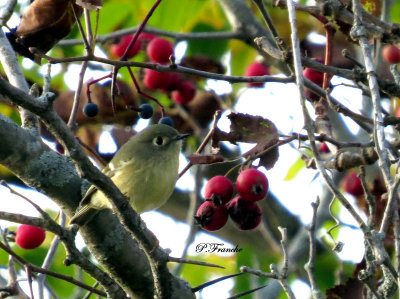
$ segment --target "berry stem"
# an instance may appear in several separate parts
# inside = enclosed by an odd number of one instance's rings
[[[332,64],[333,50],[333,39],[336,31],[333,26],[329,21],[328,23],[324,25],[325,29],[326,40],[325,55],[325,65],[330,65]],[[331,75],[325,72],[324,71],[323,83],[322,87],[324,90],[329,87],[329,83],[331,79]]]
[[[214,134],[218,120],[221,118],[222,114],[222,110],[217,110],[214,115],[213,123],[212,123],[210,131],[208,133],[195,153],[196,154],[200,154],[201,152],[206,146],[209,140],[213,138],[212,137]],[[181,172],[179,173],[178,178],[178,179],[183,176],[183,174],[193,166],[192,162],[189,162]]]
[[[138,29],[135,33],[133,38],[126,49],[123,55],[120,59],[122,61],[126,60],[126,58],[132,46],[134,45],[138,38],[140,34],[143,30],[147,23],[150,18],[155,10],[161,2],[163,0],[157,0],[151,8],[147,14],[143,21],[140,25]]]
[[[88,103],[91,103],[91,97],[90,86],[97,83],[98,82],[103,80],[107,78],[111,78],[112,73],[107,75],[102,77],[91,81],[87,83],[86,93],[87,95]]]
[[[141,91],[140,87],[131,69],[131,67],[128,67],[128,70],[136,89],[137,89],[138,94],[139,94],[150,100],[154,101],[160,108],[161,110],[161,117],[165,117],[165,110],[163,105],[155,98]]]

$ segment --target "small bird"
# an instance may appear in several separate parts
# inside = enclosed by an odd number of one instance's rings
[[[109,163],[102,171],[105,175],[109,176],[122,193],[129,198],[129,201],[134,210],[139,213],[156,209],[164,204],[168,199],[172,193],[178,176],[179,156],[181,145],[181,140],[190,134],[179,134],[179,132],[170,126],[162,124],[156,124],[149,127],[132,137],[122,146]],[[91,186],[86,193],[81,202],[77,212],[71,219],[70,223],[75,224],[82,225],[86,223],[102,209],[111,208],[111,204],[106,196],[94,186]]]

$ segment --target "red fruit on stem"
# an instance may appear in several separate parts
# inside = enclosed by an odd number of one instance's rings
[[[128,47],[134,36],[132,35],[126,35],[121,37],[119,42],[111,46],[111,52],[116,56],[121,58],[123,55],[127,47]],[[137,40],[135,43],[130,49],[127,55],[128,59],[133,57],[139,52],[140,48],[140,44]]]
[[[393,45],[387,45],[383,47],[382,52],[382,56],[385,60],[386,61],[391,64],[395,64],[400,63],[400,50],[397,46]]]
[[[166,72],[158,72],[151,69],[145,69],[144,83],[146,87],[147,88],[151,90],[159,89],[163,89],[168,87],[170,78],[170,73]]]
[[[247,76],[251,77],[252,76],[261,76],[268,75],[270,74],[269,69],[267,66],[261,63],[256,62],[252,62],[247,68],[244,75]],[[254,82],[246,84],[251,87],[261,87],[265,84],[262,82]]]
[[[320,143],[320,151],[323,153],[329,153],[330,151],[328,145],[324,142],[322,143]]]
[[[236,181],[236,185],[237,191],[242,198],[249,201],[257,201],[262,199],[266,196],[268,189],[268,180],[266,176],[260,171],[254,168],[250,168],[240,173]]]
[[[360,178],[358,177],[356,172],[349,172],[343,179],[342,184],[343,188],[347,193],[351,194],[356,197],[358,197],[364,194],[364,192]]]
[[[41,228],[24,224],[23,224],[18,227],[16,234],[15,240],[19,247],[23,248],[24,249],[32,249],[36,248],[42,244],[45,238],[45,231]]]
[[[233,195],[234,191],[233,184],[229,179],[224,176],[215,176],[208,181],[205,188],[205,196],[206,200],[209,200],[216,206],[224,205],[230,201]]]
[[[201,227],[209,231],[215,231],[223,227],[227,223],[228,217],[228,213],[227,209],[224,205],[216,207],[209,201],[205,201],[198,209],[196,213],[195,220],[196,218],[197,223],[201,225]]]
[[[260,208],[256,202],[251,202],[239,196],[237,196],[229,203],[228,208],[228,213],[231,218],[237,225],[241,230],[250,230],[256,228],[260,223],[262,219],[262,213]]]
[[[171,94],[172,99],[177,103],[182,104],[187,104],[195,97],[196,93],[196,88],[193,82],[189,81],[186,81],[182,82],[178,90],[174,90]]]
[[[303,76],[305,77],[314,83],[322,87],[323,83],[323,81],[324,73],[320,72],[310,68],[305,68],[303,71]]]
[[[173,44],[169,41],[165,39],[160,37],[155,37],[157,38],[152,39],[150,43],[148,44],[147,49],[147,53],[150,59],[156,62],[161,63],[166,63],[169,61],[169,57],[173,54],[174,50],[173,48]]]

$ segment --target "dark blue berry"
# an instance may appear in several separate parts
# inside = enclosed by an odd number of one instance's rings
[[[94,103],[87,103],[83,108],[83,112],[85,116],[89,117],[93,117],[97,116],[97,115],[99,111],[98,105]]]
[[[139,117],[144,119],[148,119],[152,117],[153,113],[153,109],[151,105],[147,104],[143,104],[138,108],[140,109],[139,113]]]
[[[169,126],[174,127],[174,123],[171,117],[162,117],[159,121],[158,123],[160,124],[164,124]]]

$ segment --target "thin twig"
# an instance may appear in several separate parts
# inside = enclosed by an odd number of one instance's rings
[[[192,292],[194,293],[199,291],[209,286],[224,280],[238,276],[243,274],[245,272],[240,272],[242,273],[238,273],[221,277],[207,282],[196,287],[192,288]]]
[[[201,153],[208,143],[212,137],[215,131],[217,124],[218,120],[220,119],[222,115],[222,111],[221,110],[217,110],[214,115],[214,117],[213,121],[211,125],[211,129],[203,140],[201,144],[197,150],[196,150],[195,154],[197,154]],[[190,161],[179,174],[178,177],[178,179],[183,176],[183,175],[186,171],[190,169],[191,165],[192,167],[193,165]]]
[[[183,33],[170,31],[156,28],[151,26],[147,26],[142,32],[150,33],[161,36],[170,37],[177,41],[190,40],[210,40],[233,39],[242,39],[245,37],[243,33],[238,31],[204,32],[197,32]],[[131,28],[125,29],[117,30],[113,32],[101,35],[96,38],[96,42],[100,43],[104,43],[129,34],[133,34],[138,31],[139,25]],[[82,39],[64,39],[57,44],[60,46],[72,46],[82,44]]]
[[[59,247],[60,241],[59,237],[56,235],[53,240],[47,253],[43,263],[42,266],[43,269],[49,269],[54,258],[56,252]],[[43,299],[44,297],[44,286],[46,277],[47,276],[43,274],[39,274],[37,277],[38,289],[39,295],[39,299]],[[66,218],[65,214],[61,211],[60,212],[60,226],[65,227],[66,222]]]
[[[287,295],[290,299],[294,299],[295,297],[293,292],[287,282],[287,280],[289,265],[287,251],[287,232],[286,228],[278,227],[282,235],[281,242],[282,249],[283,255],[283,264],[281,273],[276,266],[272,264],[270,265],[271,273],[267,273],[260,270],[255,270],[250,268],[246,266],[241,266],[240,271],[244,273],[250,273],[258,276],[276,279],[281,284],[282,288]]]
[[[283,227],[278,226],[278,230],[279,230],[282,236],[281,240],[281,244],[283,256],[283,265],[281,270],[280,273],[284,279],[286,279],[288,275],[289,263],[289,259],[287,253],[287,229]]]
[[[382,172],[385,184],[390,193],[390,188],[393,184],[393,179],[390,173],[389,167],[390,163],[388,156],[387,149],[385,145],[385,136],[383,122],[382,110],[380,104],[380,94],[378,82],[375,73],[375,68],[373,63],[372,50],[366,35],[364,24],[362,22],[362,6],[360,2],[356,0],[352,0],[353,5],[354,19],[353,26],[350,33],[351,37],[359,43],[364,61],[373,107],[373,118],[374,122],[373,129],[373,136],[375,144],[375,148],[378,155],[378,164]],[[389,198],[380,228],[380,232],[386,232],[391,214],[394,197],[389,194]]]
[[[394,243],[395,253],[395,259],[396,269],[399,274],[400,272],[400,219],[398,209],[398,204],[396,201],[394,209],[395,207],[393,218],[393,223],[394,227],[393,228],[394,235],[394,239],[395,245]],[[400,285],[400,278],[397,278],[397,284]],[[398,292],[400,292],[400,289],[398,289]]]
[[[370,231],[368,227],[356,210],[339,191],[328,174],[319,157],[319,151],[316,146],[314,135],[315,133],[312,120],[307,108],[305,100],[304,83],[304,79],[302,74],[302,70],[299,41],[296,24],[295,10],[293,5],[293,1],[289,0],[287,3],[289,15],[289,21],[292,31],[291,37],[293,50],[296,81],[300,96],[300,100],[302,108],[305,123],[304,127],[306,130],[309,137],[311,147],[315,157],[316,165],[318,169],[329,188],[342,204],[347,209],[358,224],[365,235],[369,235]]]
[[[278,279],[279,277],[279,275],[275,273],[269,273],[259,270],[252,269],[249,267],[245,266],[241,266],[240,269],[241,272],[245,273],[249,273],[257,276],[269,278]]]
[[[312,221],[310,225],[306,227],[309,237],[309,259],[307,263],[306,263],[304,267],[308,275],[309,280],[311,288],[311,293],[314,299],[322,299],[323,295],[318,287],[315,277],[315,273],[314,272],[315,268],[316,248],[316,239],[315,232],[317,216],[317,212],[320,202],[319,198],[317,198],[316,202],[310,204],[312,205],[313,211]]]
[[[16,6],[18,0],[8,0],[5,6],[1,9],[0,14],[0,28],[6,24],[11,17]]]
[[[195,218],[196,210],[201,200],[201,194],[202,176],[202,172],[200,167],[196,167],[194,171],[194,176],[195,186],[193,192],[191,192],[189,196],[190,198],[189,207],[187,210],[186,222],[190,228],[187,238],[186,238],[184,247],[181,256],[182,258],[186,257],[190,245],[194,242],[196,234],[200,227],[194,222]],[[179,276],[183,268],[183,264],[179,264],[173,271],[174,275]]]
[[[48,213],[41,209],[39,205],[38,205],[28,198],[15,190],[9,185],[8,185],[6,181],[2,180],[0,182],[1,186],[2,185],[9,189],[11,193],[16,195],[27,201],[30,204],[37,210],[44,219],[48,220],[52,220]]]
[[[197,265],[209,267],[213,267],[218,268],[225,269],[225,267],[219,265],[206,262],[198,261],[184,258],[180,258],[174,257],[169,256],[168,259],[171,262],[181,263]]]
[[[30,268],[30,270],[34,272],[41,273],[57,278],[58,278],[76,285],[104,297],[107,297],[107,294],[104,292],[93,288],[77,280],[70,276],[68,276],[51,271],[31,264],[17,254],[1,242],[0,243],[0,248],[7,252],[8,254],[12,256],[21,263],[26,266]]]
[[[118,67],[125,67],[129,66],[131,67],[146,68],[154,70],[158,72],[175,72],[202,77],[211,79],[227,81],[233,83],[271,82],[290,83],[294,81],[292,77],[284,77],[275,75],[255,76],[235,76],[202,71],[178,65],[171,66],[169,65],[164,65],[151,62],[126,61],[114,60],[93,55],[62,58],[53,58],[43,53],[39,50],[33,47],[28,49],[33,53],[47,60],[52,64],[53,64],[88,61],[102,63]]]
[[[279,277],[278,280],[289,299],[294,299],[296,298],[288,283],[286,279],[286,277],[284,277],[280,274],[276,266],[272,264],[271,263],[270,268],[272,273],[276,273],[278,276]]]

